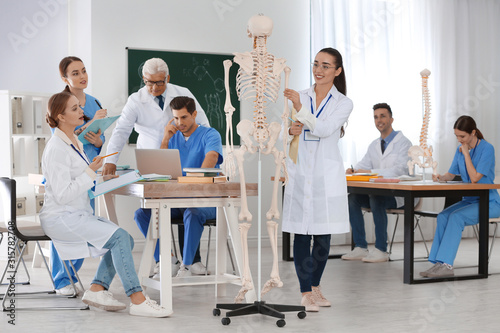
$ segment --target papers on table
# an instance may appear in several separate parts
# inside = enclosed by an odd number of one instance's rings
[[[103,182],[96,185],[92,191],[92,189],[88,191],[90,199],[92,199],[100,195],[107,193],[116,189],[143,179],[143,178],[137,169],[133,171],[129,172],[118,177]]]
[[[171,179],[172,178],[171,175],[162,175],[154,173],[150,174],[148,174],[142,175],[143,180],[146,181],[167,181]]]

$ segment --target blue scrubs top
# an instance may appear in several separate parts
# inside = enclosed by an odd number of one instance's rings
[[[201,167],[207,153],[211,151],[216,151],[219,155],[217,163],[215,167],[218,168],[223,161],[221,137],[218,131],[213,128],[209,128],[200,125],[191,135],[187,141],[185,139],[183,134],[178,130],[169,141],[169,148],[179,150],[182,168],[197,168]]]
[[[495,176],[495,156],[494,147],[483,138],[469,153],[471,157],[472,163],[477,172],[482,174],[484,176],[477,182],[484,184],[493,184]],[[460,152],[458,147],[451,165],[448,172],[452,174],[459,175],[461,176],[464,183],[472,183],[467,172],[464,155]],[[491,189],[489,195],[490,202],[496,202],[500,204],[500,197],[496,189]],[[463,200],[468,201],[477,201],[479,197],[463,197]]]
[[[86,102],[84,107],[82,108],[86,116],[92,119],[97,111],[101,109],[97,104],[98,100],[94,97],[85,93],[86,97]],[[91,144],[84,144],[84,150],[86,154],[90,161],[92,161],[94,157],[98,156],[100,154],[102,146],[98,148]],[[102,133],[100,137],[104,146],[105,138],[104,133]],[[85,123],[81,126],[75,128],[78,129],[86,124]]]

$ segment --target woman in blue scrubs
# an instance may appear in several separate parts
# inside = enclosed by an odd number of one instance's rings
[[[78,134],[88,125],[95,120],[104,118],[107,114],[107,110],[102,108],[98,100],[94,97],[84,92],[88,85],[88,74],[84,64],[80,58],[73,56],[69,56],[62,59],[59,64],[59,70],[61,78],[66,85],[64,91],[68,92],[76,96],[84,113],[84,124],[76,127],[75,134]],[[53,245],[51,245],[50,251],[52,275],[57,293],[63,295],[72,295],[74,290],[71,284],[67,273],[58,254]],[[89,142],[83,145],[84,151],[89,161],[91,161],[100,154],[103,145],[106,139],[99,129],[99,132],[95,133],[90,132],[85,135],[85,139]],[[77,260],[72,260],[74,267],[78,271],[84,262],[82,258]],[[73,281],[77,281],[76,277],[70,265],[68,265]],[[91,199],[90,203],[93,210],[95,211],[95,206],[94,199]]]
[[[457,149],[452,163],[447,173],[443,175],[433,175],[433,181],[451,181],[456,175],[460,175],[464,183],[472,183],[493,184],[495,176],[495,162],[494,147],[484,139],[473,118],[469,116],[460,116],[454,124],[454,131],[460,145]],[[458,249],[464,227],[470,225],[476,225],[479,221],[479,197],[463,197],[461,201],[443,210],[437,217],[437,226],[431,251],[428,260],[435,265],[419,274],[424,277],[445,277],[454,275],[453,265]],[[500,197],[496,189],[491,189],[489,195],[489,218],[500,217]]]

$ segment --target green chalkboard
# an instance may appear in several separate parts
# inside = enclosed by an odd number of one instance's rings
[[[224,108],[226,93],[224,85],[224,72],[223,61],[227,59],[232,60],[234,56],[230,54],[199,53],[153,50],[128,49],[128,91],[129,95],[137,91],[144,86],[142,75],[142,67],[145,61],[151,58],[162,58],[169,66],[170,83],[188,88],[199,102],[206,114],[211,126],[220,132],[223,144],[225,144],[226,122]],[[239,146],[240,140],[236,133],[236,126],[240,119],[240,113],[236,90],[236,76],[239,65],[232,65],[229,78],[231,101],[236,110],[233,115],[233,122],[234,144]],[[137,134],[135,130],[129,139],[129,143],[136,143]]]

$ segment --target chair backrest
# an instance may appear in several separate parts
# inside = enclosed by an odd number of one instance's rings
[[[2,208],[3,217],[2,219],[5,224],[5,227],[14,226],[16,218],[16,206],[15,208],[16,200],[16,183],[14,179],[4,177],[0,177],[0,196]]]

